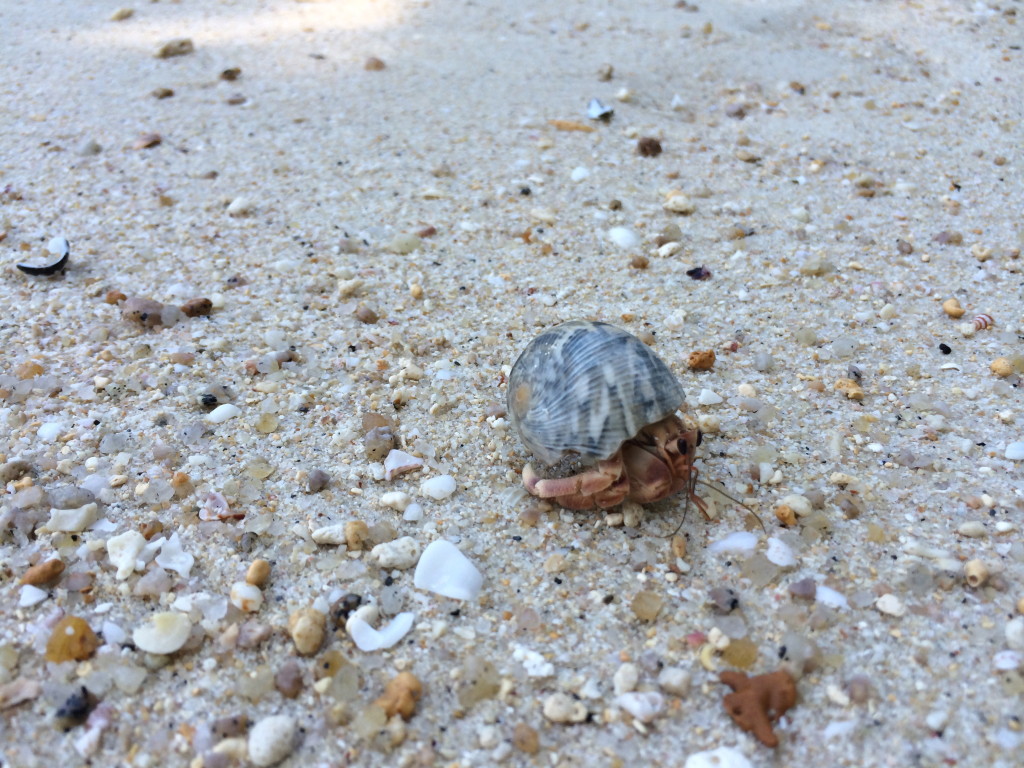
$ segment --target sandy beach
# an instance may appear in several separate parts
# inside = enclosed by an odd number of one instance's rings
[[[1012,0],[702,1],[188,0],[121,5],[124,1],[7,3],[0,7],[0,344],[0,768],[47,766],[428,766],[686,766],[1019,766],[1024,743],[1024,299],[1021,160],[1024,5]],[[525,491],[521,471],[532,461],[505,405],[512,364],[538,334],[569,320],[607,321],[655,351],[686,391],[680,416],[703,433],[695,465],[707,519],[684,492],[647,504],[574,512]],[[730,717],[727,694],[750,683],[745,716]]]

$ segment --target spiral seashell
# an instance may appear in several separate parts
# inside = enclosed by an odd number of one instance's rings
[[[974,317],[973,322],[975,329],[978,330],[987,329],[996,323],[992,317],[992,316],[983,313]]]
[[[609,324],[585,321],[572,321],[547,330],[533,340],[516,361],[508,379],[508,412],[526,447],[549,466],[568,454],[578,454],[583,461],[592,463],[612,456],[624,442],[633,438],[644,428],[673,414],[683,404],[684,392],[676,377],[653,351],[634,336]]]

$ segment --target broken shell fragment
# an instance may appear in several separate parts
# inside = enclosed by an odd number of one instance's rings
[[[24,273],[34,276],[48,276],[63,271],[68,262],[70,251],[70,245],[66,238],[58,236],[51,239],[47,245],[47,252],[57,259],[47,264],[39,265],[34,265],[23,263],[16,264],[17,268]]]

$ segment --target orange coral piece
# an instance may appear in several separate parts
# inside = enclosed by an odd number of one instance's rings
[[[794,678],[784,669],[776,672],[750,677],[741,672],[725,671],[720,674],[720,681],[732,688],[734,692],[725,695],[723,702],[726,710],[741,729],[750,732],[768,747],[776,747],[779,742],[772,729],[772,724],[796,703],[796,688]]]

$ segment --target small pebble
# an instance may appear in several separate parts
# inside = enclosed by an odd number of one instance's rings
[[[210,423],[219,424],[236,417],[241,413],[241,409],[231,403],[225,403],[218,406],[205,416],[205,420]]]
[[[421,238],[414,234],[408,233],[396,234],[387,245],[386,249],[391,252],[396,254],[403,255],[411,253],[420,248],[422,244]]]
[[[736,592],[730,588],[720,586],[712,588],[709,592],[709,596],[710,602],[714,605],[718,612],[726,614],[731,612],[739,606],[739,598]]]
[[[267,560],[258,558],[253,561],[248,568],[246,574],[246,581],[248,584],[263,588],[269,580],[271,572],[271,565]]]
[[[1008,444],[1004,453],[1004,457],[1009,460],[1018,461],[1024,460],[1024,441],[1016,441]]]
[[[45,590],[30,584],[24,584],[19,594],[18,607],[31,607],[39,604],[49,597],[49,592]]]
[[[364,69],[368,71],[380,71],[386,68],[385,62],[379,58],[371,56],[366,59],[364,63]]]
[[[670,212],[685,215],[692,214],[696,208],[695,204],[684,194],[680,193],[673,193],[667,198],[663,204],[663,208]]]
[[[614,227],[609,230],[608,235],[612,242],[623,248],[632,248],[639,244],[640,240],[639,236],[629,228],[623,227]]]
[[[583,703],[562,692],[557,692],[547,697],[543,704],[543,715],[549,720],[556,723],[581,723],[587,718],[588,712]]]
[[[943,301],[942,308],[947,315],[952,318],[957,319],[961,317],[965,314],[966,310],[962,308],[959,301],[953,297]]]
[[[875,602],[875,607],[879,612],[896,617],[902,617],[906,612],[906,606],[898,597],[890,593],[886,593],[878,598]]]
[[[453,494],[457,487],[455,479],[450,475],[441,475],[427,479],[421,484],[420,489],[424,494],[436,500],[444,500]]]
[[[406,570],[416,565],[420,557],[420,547],[416,539],[407,536],[376,545],[371,551],[370,556],[381,568],[388,569]]]
[[[187,614],[175,611],[155,613],[133,631],[132,638],[135,645],[142,651],[153,654],[164,655],[172,653],[182,648],[190,636],[192,624]]]
[[[396,476],[400,474],[422,468],[424,464],[423,460],[408,453],[397,449],[391,449],[384,461],[385,475],[385,480],[391,480]]]
[[[313,469],[308,474],[305,481],[305,492],[310,494],[319,492],[329,485],[331,478],[328,473],[320,469]]]
[[[662,690],[670,694],[681,698],[686,696],[689,692],[691,681],[690,674],[684,669],[680,667],[665,667],[658,675],[657,681]]]
[[[156,58],[163,59],[189,54],[194,51],[194,44],[190,38],[176,38],[168,41],[159,46],[154,54]]]
[[[416,704],[422,695],[423,689],[421,681],[410,672],[401,672],[386,684],[384,693],[373,703],[383,709],[389,718],[399,714],[404,720],[409,720],[415,712]]]
[[[90,503],[74,509],[61,509],[51,508],[50,513],[50,518],[43,527],[46,531],[57,532],[80,533],[97,521],[98,517],[98,507],[96,503]]]
[[[698,403],[701,405],[713,405],[722,403],[723,399],[721,396],[709,389],[703,388],[698,395]]]
[[[1007,645],[1011,650],[1024,651],[1024,616],[1018,616],[1007,622],[1004,633]]]
[[[370,530],[368,525],[362,520],[353,520],[345,523],[344,528],[344,541],[349,551],[359,551],[363,549],[370,538]]]
[[[404,512],[411,502],[411,498],[407,493],[396,491],[384,493],[380,498],[380,503],[384,506],[399,512]]]
[[[641,137],[637,143],[637,154],[643,157],[656,157],[662,153],[662,146],[659,140],[653,137]]]
[[[248,738],[248,752],[250,761],[261,768],[267,768],[281,762],[293,752],[298,731],[298,724],[294,717],[286,715],[273,715],[259,720],[250,730]]]
[[[513,728],[512,742],[513,746],[520,751],[531,755],[536,754],[539,750],[540,746],[538,733],[535,729],[525,723],[519,723]]]
[[[346,537],[346,528],[347,524],[333,524],[316,529],[312,531],[311,537],[315,543],[325,545],[339,545],[347,542]]]
[[[639,680],[639,669],[635,664],[627,662],[620,665],[613,676],[613,690],[616,696],[635,690]]]
[[[261,608],[263,600],[263,595],[259,588],[251,583],[241,582],[235,582],[230,589],[230,600],[232,604],[240,610],[248,613],[257,611]]]
[[[226,209],[227,214],[232,217],[241,217],[246,216],[253,212],[254,208],[254,203],[251,199],[244,197],[235,197],[228,205]]]
[[[1003,378],[1008,377],[1014,373],[1013,365],[1010,360],[1004,357],[998,357],[991,362],[990,367],[991,372],[997,376]]]
[[[288,630],[298,652],[302,655],[312,655],[319,651],[324,639],[326,628],[326,616],[318,610],[306,607],[293,612],[289,617]]]
[[[274,686],[282,696],[291,699],[296,698],[303,688],[303,667],[296,658],[286,660],[274,675]]]
[[[212,312],[213,306],[211,299],[202,298],[194,298],[187,301],[180,307],[181,311],[188,317],[193,317],[209,315]]]
[[[690,353],[687,362],[688,366],[691,370],[702,371],[708,371],[712,369],[716,360],[716,356],[714,350],[709,349],[707,350],[697,350]]]
[[[660,595],[655,592],[647,590],[642,590],[637,593],[631,602],[630,606],[635,616],[641,621],[653,622],[657,617],[661,610],[665,601]]]
[[[65,569],[65,563],[59,558],[53,558],[28,568],[22,576],[21,583],[26,585],[39,586],[50,584],[58,579]]]
[[[133,297],[125,300],[121,306],[122,316],[126,319],[140,324],[146,327],[155,327],[163,324],[162,313],[165,305],[157,301],[146,298]]]

